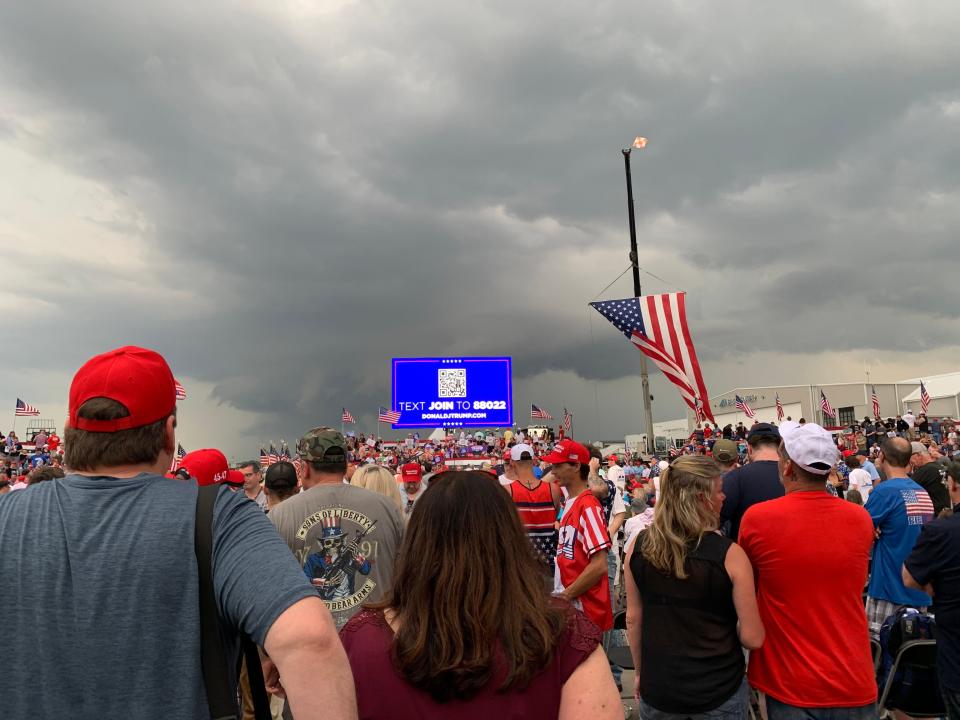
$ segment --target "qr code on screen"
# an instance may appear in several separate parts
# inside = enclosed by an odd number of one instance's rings
[[[438,372],[438,397],[445,398],[462,398],[467,396],[466,369],[440,369]]]

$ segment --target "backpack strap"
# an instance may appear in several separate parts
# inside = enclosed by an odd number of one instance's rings
[[[228,673],[228,662],[220,631],[220,620],[214,591],[212,573],[213,529],[213,512],[220,485],[198,487],[195,524],[195,550],[198,566],[201,631],[201,662],[211,720],[239,720],[236,686],[232,685]],[[256,644],[245,634],[241,633],[241,644],[242,656],[246,659],[248,676],[256,720],[271,720],[270,704],[266,691]]]
[[[201,624],[201,663],[211,720],[238,720],[238,711],[236,689],[232,688],[228,673],[228,664],[220,631],[220,624],[212,579],[213,517],[214,506],[220,485],[199,486],[197,495],[195,529],[195,550],[198,566],[200,616]]]

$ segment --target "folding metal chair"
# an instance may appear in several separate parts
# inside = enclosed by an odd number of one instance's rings
[[[898,710],[914,718],[937,718],[945,715],[945,708],[940,690],[936,668],[936,639],[922,639],[904,642],[897,652],[893,665],[885,682],[879,703],[880,710]],[[887,706],[893,696],[897,697],[895,708]],[[902,677],[897,678],[898,672]]]

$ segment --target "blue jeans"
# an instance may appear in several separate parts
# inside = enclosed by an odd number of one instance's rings
[[[706,712],[693,714],[687,713],[669,713],[661,711],[647,704],[641,697],[639,712],[640,720],[747,720],[749,703],[749,686],[745,678],[737,691],[726,702],[714,709]]]
[[[876,703],[859,707],[821,708],[804,708],[792,706],[781,702],[767,695],[766,702],[768,720],[875,720],[878,716]]]
[[[608,551],[608,574],[610,594],[611,608],[616,610],[615,599],[615,592],[614,585],[619,557],[615,546]],[[607,632],[604,644],[605,649],[622,646],[621,639],[617,636],[623,634],[623,631],[614,631],[612,630]],[[611,670],[616,684],[620,687],[623,672],[622,668],[610,661]]]

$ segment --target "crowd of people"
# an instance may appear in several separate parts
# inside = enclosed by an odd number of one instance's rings
[[[939,680],[947,715],[960,719],[960,516],[950,515],[960,496],[953,423],[895,425],[878,438],[874,425],[836,436],[812,421],[697,428],[686,444],[661,458],[633,453],[608,454],[566,436],[555,442],[510,431],[389,442],[320,425],[303,433],[288,459],[233,463],[215,447],[177,454],[175,383],[164,358],[150,350],[128,346],[91,358],[72,379],[64,438],[36,437],[28,454],[13,432],[4,439],[6,490],[0,506],[0,584],[20,611],[7,617],[7,672],[0,675],[0,717],[222,717],[224,697],[239,718],[549,718],[607,720],[623,718],[623,671],[611,658],[624,624],[641,718],[649,720],[745,718],[757,696],[768,720],[879,717],[873,645],[898,613],[937,611]],[[461,469],[467,458],[478,460],[478,469]]]

